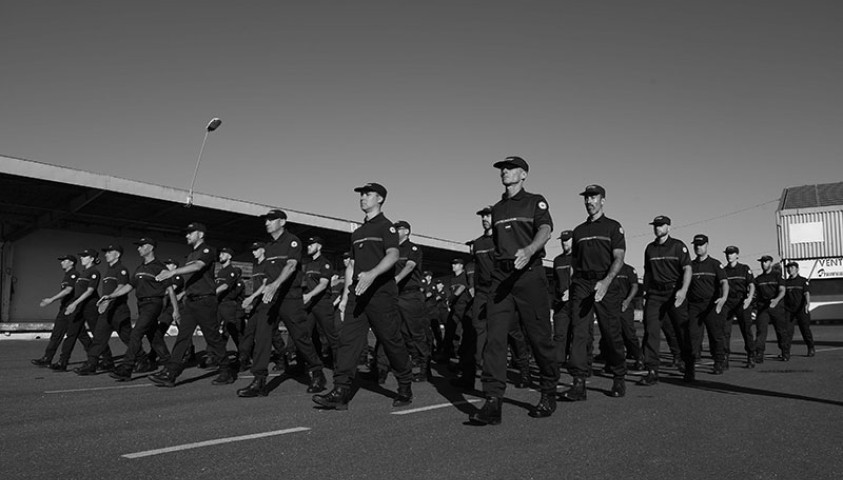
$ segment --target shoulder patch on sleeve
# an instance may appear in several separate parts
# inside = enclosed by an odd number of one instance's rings
[[[543,210],[546,210],[548,207],[547,203],[545,201],[541,201],[538,203],[538,207]]]
[[[126,270],[122,270],[121,273],[123,275],[127,275],[127,271]]]
[[[203,251],[203,253],[210,253],[210,250],[207,248],[206,247]]]
[[[294,241],[292,241],[290,245],[292,246],[290,247],[294,247],[294,248],[298,246],[298,242]]]
[[[412,249],[413,251],[417,251],[418,250],[417,246],[413,246]]]
[[[625,233],[623,228],[621,227],[619,227],[618,230],[620,234],[624,235]]]
[[[330,268],[330,264],[325,264],[325,268],[328,269]]]
[[[389,227],[390,234],[391,233],[396,233],[396,229],[395,228],[391,226],[392,227]]]
[[[686,247],[684,245],[682,248],[683,253],[688,253],[688,251]]]

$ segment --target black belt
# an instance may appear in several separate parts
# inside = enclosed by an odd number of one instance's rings
[[[216,294],[205,294],[201,295],[186,295],[187,300],[197,300],[209,297],[216,296]]]
[[[650,290],[661,291],[673,291],[676,287],[676,282],[658,282],[650,281],[648,285]]]
[[[511,273],[516,271],[514,259],[503,259],[494,261],[495,268],[505,273]],[[526,271],[531,269],[537,262],[534,260],[530,260],[528,264],[519,271]]]
[[[574,278],[578,278],[588,280],[598,280],[602,279],[606,277],[607,273],[606,271],[574,271]]]
[[[159,300],[159,301],[163,300],[163,297],[151,296],[149,297],[142,297],[137,299],[138,303],[141,303],[150,301]]]

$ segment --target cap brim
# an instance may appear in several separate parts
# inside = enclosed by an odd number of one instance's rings
[[[511,161],[503,160],[505,161],[499,161],[493,164],[493,168],[494,168],[498,169],[507,167],[512,168],[523,168],[523,167]]]

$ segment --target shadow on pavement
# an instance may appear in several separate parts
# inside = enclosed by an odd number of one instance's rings
[[[755,395],[804,401],[837,406],[843,406],[843,401],[837,401],[818,398],[795,394],[766,390],[743,386],[703,380],[698,380],[693,383],[685,383],[683,380],[675,378],[661,378],[660,381],[667,384],[709,391],[718,393],[733,394]]]

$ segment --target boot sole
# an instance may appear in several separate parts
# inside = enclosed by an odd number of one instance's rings
[[[475,424],[482,425],[488,425],[493,426],[501,424],[502,418],[486,419],[482,419],[473,415],[469,417],[469,421]]]
[[[348,404],[338,404],[330,402],[322,401],[313,398],[314,403],[324,408],[328,409],[332,409],[340,411],[344,411],[348,409]]]

